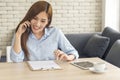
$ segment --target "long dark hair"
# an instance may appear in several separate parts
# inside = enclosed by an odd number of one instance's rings
[[[26,15],[25,16],[18,25],[16,29],[16,33],[18,29],[20,25],[20,24],[28,20],[29,21],[30,21],[37,15],[41,12],[45,11],[47,13],[48,17],[48,25],[47,23],[46,28],[47,26],[48,28],[51,23],[52,19],[52,7],[48,2],[44,1],[39,1],[35,3],[34,3],[28,11]],[[28,38],[28,37],[30,33],[29,31],[29,33],[26,31],[22,34],[21,39],[21,46],[25,54],[25,55],[27,58],[28,60],[29,53],[26,45]]]

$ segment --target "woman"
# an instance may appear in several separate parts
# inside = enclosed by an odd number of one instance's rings
[[[32,60],[61,60],[70,61],[78,58],[78,54],[77,52],[69,42],[61,31],[62,30],[56,29],[58,28],[50,27],[50,26],[52,19],[52,8],[50,4],[48,2],[44,1],[39,1],[37,2],[31,6],[31,7],[24,18],[18,25],[16,29],[15,35],[12,43],[11,56],[11,60],[14,62],[21,62],[25,60],[23,59]]]

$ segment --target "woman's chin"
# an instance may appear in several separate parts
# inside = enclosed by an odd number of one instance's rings
[[[43,30],[33,30],[34,31],[32,32],[36,34],[41,32]]]

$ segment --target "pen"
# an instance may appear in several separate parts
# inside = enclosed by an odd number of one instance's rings
[[[57,61],[58,59],[58,58],[56,54],[57,54],[57,49],[56,51],[55,49],[54,54],[56,58]]]

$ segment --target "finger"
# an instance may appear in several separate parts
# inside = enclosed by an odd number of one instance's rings
[[[64,60],[65,55],[63,54],[62,54],[59,59],[60,60]]]
[[[59,51],[57,50],[55,50],[55,54],[58,58],[59,55]]]
[[[27,27],[30,27],[31,23],[28,21],[26,21],[25,24],[27,24]]]
[[[22,27],[23,30],[26,30],[27,26],[28,25],[24,23]]]
[[[62,54],[60,53],[58,53],[57,56],[57,60],[60,60],[60,58]]]
[[[58,61],[61,55],[58,51],[56,55]]]
[[[57,50],[56,49],[54,52],[56,59],[57,61],[58,59],[57,53],[58,54]]]
[[[57,49],[56,51],[55,49],[54,54],[56,58],[57,61]]]
[[[27,21],[25,23],[27,27],[30,27],[30,23],[31,22]]]

